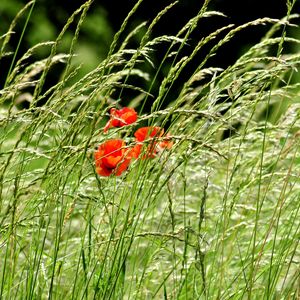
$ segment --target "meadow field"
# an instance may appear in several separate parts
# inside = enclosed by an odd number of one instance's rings
[[[94,1],[88,0],[67,19],[56,39],[37,43],[20,55],[18,45],[13,51],[9,46],[14,36],[15,28],[22,18],[28,21],[34,14],[35,1],[28,2],[12,21],[6,33],[0,36],[0,60],[11,60],[7,70],[1,69],[3,84],[0,91],[0,299],[246,299],[300,299],[300,75],[300,35],[290,34],[296,31],[300,16],[293,9],[296,0],[287,0],[285,16],[281,19],[262,17],[241,25],[228,22],[195,42],[193,33],[205,19],[219,20],[227,18],[223,13],[209,8],[209,0],[174,34],[152,35],[157,25],[168,20],[168,14],[179,4],[174,0],[151,19],[128,31],[128,23],[138,12],[143,0],[136,1],[113,39],[105,59],[99,61],[97,66],[82,75],[76,52],[82,27]],[[213,64],[213,58],[234,39],[253,27],[264,27],[267,31],[233,63],[224,68]],[[49,84],[48,76],[59,65],[63,65],[63,72],[57,72],[56,82]],[[69,51],[60,51],[60,44],[69,33]],[[35,53],[42,48],[46,56],[37,59]],[[131,39],[139,40],[138,47],[132,47]],[[163,54],[158,61],[155,57],[158,51]],[[23,31],[27,31],[27,22],[23,22]],[[158,79],[161,69],[166,76]]]

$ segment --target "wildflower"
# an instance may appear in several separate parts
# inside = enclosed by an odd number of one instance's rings
[[[146,139],[155,138],[155,137],[158,138],[162,136],[164,132],[164,129],[160,127],[142,127],[138,129],[134,134],[135,137],[138,142],[142,142],[146,140]]]
[[[133,123],[136,122],[137,118],[137,112],[132,108],[125,107],[119,110],[112,108],[110,110],[110,119],[107,123],[104,128],[104,132],[107,132],[109,128],[114,127],[122,127]]]
[[[113,139],[107,141],[100,145],[94,155],[96,168],[97,173],[102,176],[109,176],[114,173],[116,176],[120,176],[124,171],[126,171],[129,165],[132,158],[131,149],[125,149],[125,142],[120,139]]]
[[[171,149],[174,143],[171,139],[170,134],[166,134],[166,136],[163,141],[159,142],[158,144],[159,148],[164,149]]]
[[[139,157],[140,154],[142,150],[143,144],[143,143],[146,139],[150,139],[159,138],[163,135],[164,131],[164,129],[160,127],[142,127],[137,130],[134,134],[138,143],[133,147],[133,152],[135,156],[135,157]],[[142,158],[144,159],[147,158],[153,158],[156,156],[157,152],[157,142],[153,139],[147,148],[146,153]]]

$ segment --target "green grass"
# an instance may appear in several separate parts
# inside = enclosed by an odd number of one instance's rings
[[[174,36],[152,37],[152,31],[161,18],[167,18],[175,2],[161,12],[148,24],[137,49],[128,48],[128,40],[142,31],[146,23],[124,37],[129,22],[143,1],[136,4],[115,36],[106,59],[82,78],[75,77],[80,68],[73,63],[76,46],[80,41],[80,30],[92,1],[88,1],[71,16],[55,41],[38,44],[18,59],[17,52],[7,52],[14,25],[22,14],[33,14],[33,2],[29,3],[12,24],[6,36],[1,37],[1,58],[11,56],[12,62],[5,84],[0,93],[0,299],[299,299],[300,227],[300,162],[299,151],[300,123],[299,84],[293,80],[300,62],[300,53],[286,53],[286,44],[299,45],[300,41],[287,35],[287,30],[299,16],[291,14],[294,2],[288,1],[287,17],[282,20],[262,18],[240,26],[228,25],[200,40],[189,57],[181,54],[201,18],[222,18],[222,13],[209,11],[207,0],[198,13]],[[146,123],[167,128],[174,142],[172,149],[151,160],[136,160],[122,177],[100,177],[96,174],[93,158],[94,148],[107,139],[122,136],[132,145],[134,128]],[[208,66],[209,59],[234,37],[250,26],[268,26],[269,32],[227,69]],[[103,133],[108,111],[129,88],[139,95],[127,104],[141,107],[152,102],[151,114],[141,113],[137,124]],[[47,76],[55,64],[62,61],[66,64],[65,71],[55,85],[46,89]],[[152,64],[152,55],[161,43],[167,45],[165,56],[156,69],[154,76],[144,71]],[[68,53],[59,53],[59,46],[71,24],[75,29]],[[42,60],[24,64],[40,46],[47,48],[50,54]],[[169,68],[156,97],[151,92],[161,68]],[[199,65],[193,65],[193,59],[204,47],[209,49]],[[195,68],[185,83],[180,82],[180,76],[187,66]],[[134,77],[148,82],[148,89],[128,83]],[[25,98],[30,102],[29,109],[19,109],[18,105]],[[181,86],[177,97],[172,92],[173,86]],[[116,90],[119,94],[118,99],[113,99]],[[28,96],[28,86],[33,90]]]

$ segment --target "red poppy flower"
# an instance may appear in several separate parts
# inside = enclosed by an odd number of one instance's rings
[[[136,122],[137,118],[137,112],[132,108],[125,107],[119,110],[112,108],[110,110],[110,119],[107,123],[104,128],[104,132],[107,132],[109,128],[114,127],[122,127],[133,123]]]
[[[135,137],[138,142],[142,142],[146,140],[147,139],[156,138],[154,137],[158,138],[162,136],[164,132],[164,129],[160,127],[141,127],[143,128],[139,128],[134,134]]]
[[[166,134],[166,136],[163,141],[159,142],[158,145],[160,148],[165,149],[171,149],[174,143],[171,139],[170,135],[168,134]]]
[[[138,143],[133,147],[133,151],[135,155],[135,158],[139,156],[142,150],[143,144],[141,143],[148,139],[160,138],[163,134],[164,133],[164,129],[160,127],[142,127],[137,130],[134,135],[135,136]],[[157,143],[154,139],[154,141],[151,141],[147,148],[146,152],[142,159],[149,158],[153,158],[156,156],[157,152]]]
[[[113,139],[107,141],[100,145],[94,155],[96,168],[97,173],[102,176],[109,176],[114,173],[116,176],[120,176],[124,171],[126,171],[129,165],[132,158],[131,151],[130,149],[125,149],[125,141],[118,139]]]

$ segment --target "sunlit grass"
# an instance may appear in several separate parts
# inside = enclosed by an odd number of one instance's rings
[[[7,299],[288,299],[299,299],[300,174],[299,141],[300,131],[299,84],[292,81],[300,62],[300,53],[285,53],[285,43],[299,44],[299,40],[286,35],[287,30],[299,16],[291,14],[293,3],[289,1],[287,17],[282,20],[263,18],[238,26],[230,24],[200,40],[189,57],[181,55],[200,19],[224,17],[221,13],[208,10],[208,0],[194,17],[174,36],[151,37],[152,29],[161,19],[167,17],[175,2],[157,15],[147,28],[137,49],[128,49],[128,40],[146,25],[141,25],[125,38],[121,35],[143,1],[137,2],[113,40],[108,56],[92,71],[73,83],[80,66],[74,67],[73,60],[76,44],[80,42],[79,33],[92,1],[87,1],[70,17],[57,40],[37,45],[48,48],[50,55],[43,60],[23,64],[34,55],[34,49],[30,49],[17,61],[13,61],[5,85],[0,92],[0,255],[0,298]],[[94,149],[105,140],[122,136],[130,144],[134,144],[133,131],[145,123],[165,127],[175,143],[170,151],[164,151],[154,159],[135,160],[126,173],[119,177],[101,177],[96,174],[93,157]],[[268,26],[269,32],[227,69],[207,65],[208,60],[236,35],[250,26]],[[127,104],[141,108],[152,102],[151,113],[140,113],[137,124],[110,130],[106,136],[102,133],[110,107],[115,106],[128,88],[137,92],[138,96]],[[165,56],[156,68],[156,74],[152,79],[143,66],[153,64],[151,57],[161,42],[167,45]],[[201,64],[195,66],[186,83],[178,82],[181,73],[193,64],[193,59],[204,45],[211,45]],[[47,76],[55,64],[63,62],[67,65],[56,85],[45,90]],[[76,25],[69,53],[58,53],[59,44],[71,25]],[[161,83],[158,95],[153,95],[152,87],[161,68],[167,65],[169,72]],[[1,58],[14,54],[5,51],[13,30],[13,24],[6,36],[1,37]],[[148,89],[128,83],[133,76],[151,82]],[[20,109],[17,105],[25,99],[29,102],[29,109]],[[174,85],[180,85],[179,96],[170,96]],[[33,4],[29,3],[22,13],[31,9]],[[115,90],[120,96],[114,101]],[[32,93],[27,93],[28,86],[32,88]]]

